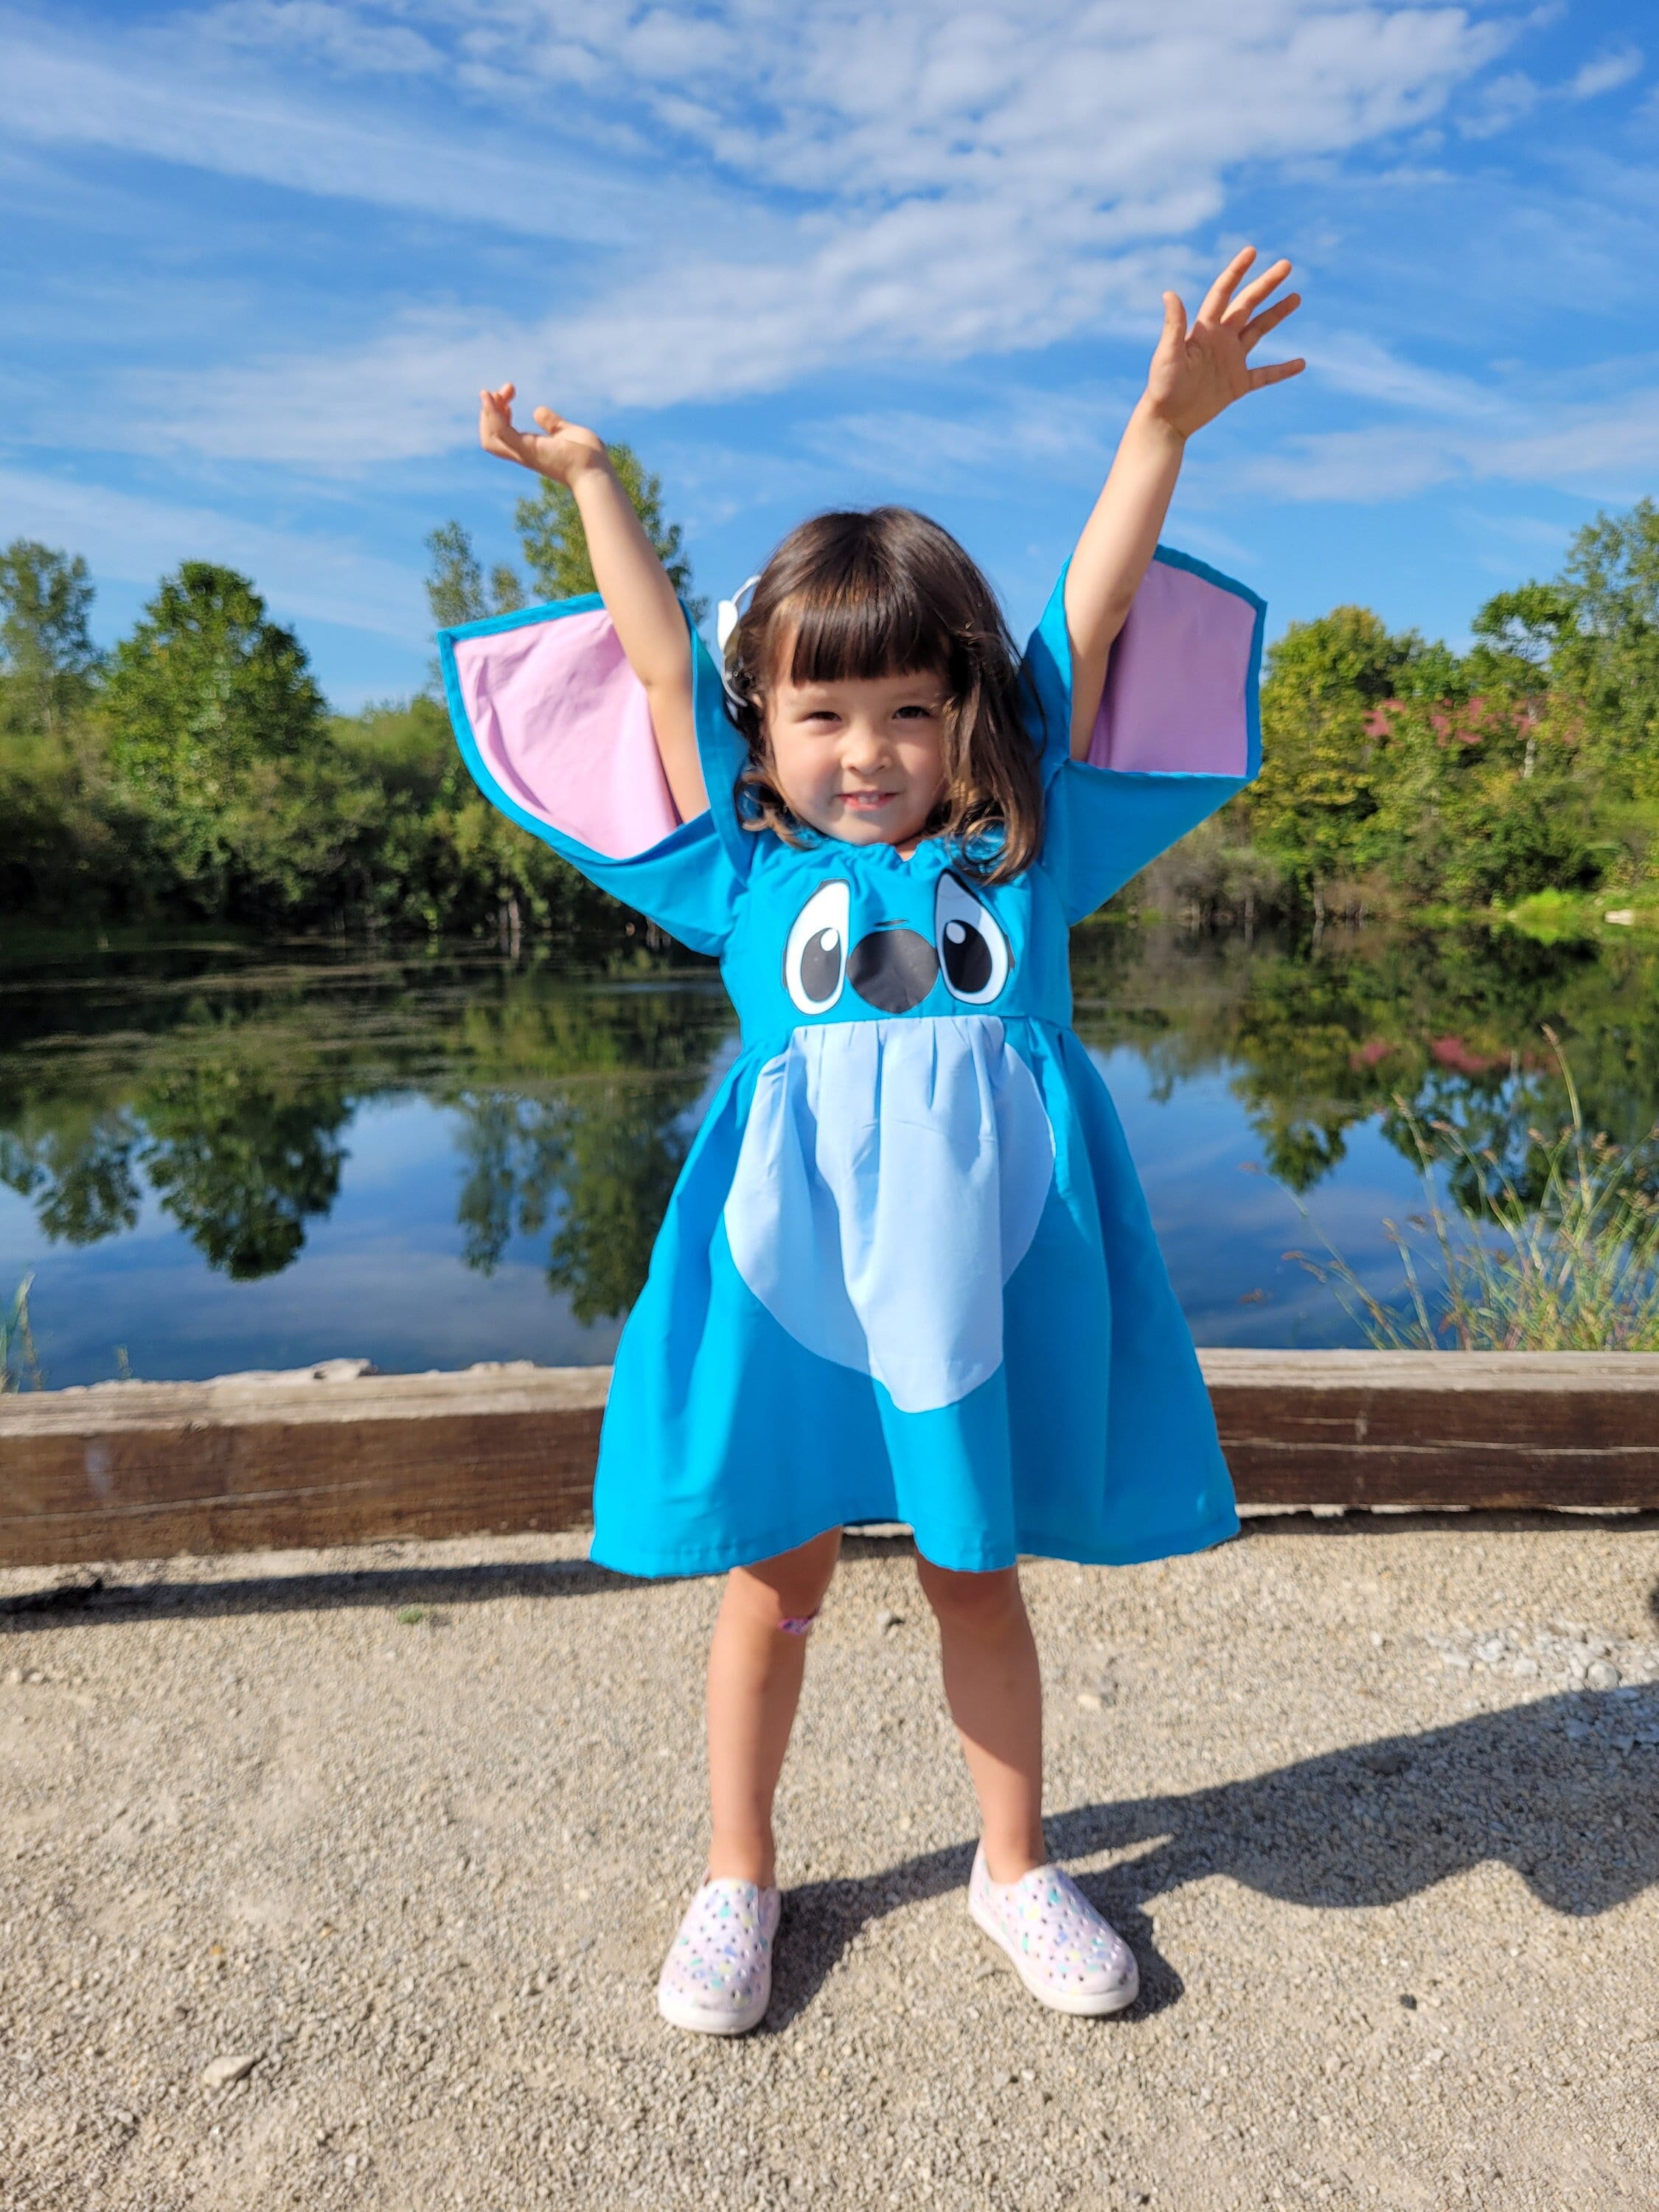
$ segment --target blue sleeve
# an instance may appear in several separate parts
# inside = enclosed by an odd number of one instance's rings
[[[1244,773],[1236,775],[1103,768],[1072,758],[1073,670],[1064,602],[1064,571],[1026,649],[1021,672],[1029,726],[1040,754],[1044,790],[1044,838],[1037,863],[1054,884],[1068,922],[1091,913],[1254,778],[1260,768],[1259,668],[1265,605],[1253,592],[1203,565],[1160,546],[1156,559],[1237,596],[1255,611],[1237,672],[1243,729]]]

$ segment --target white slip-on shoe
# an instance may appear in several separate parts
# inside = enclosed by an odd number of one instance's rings
[[[1095,2016],[1116,2013],[1133,2004],[1139,1991],[1138,1969],[1133,1954],[1064,1870],[1051,1863],[1033,1869],[1015,1883],[1000,1886],[990,1880],[981,1843],[976,1852],[969,1889],[969,1908],[975,1921],[1007,1954],[1029,1991],[1043,2005],[1069,2014]]]
[[[742,2034],[760,2023],[770,1997],[773,1945],[781,1915],[781,1895],[776,1887],[762,1889],[750,1881],[725,1878],[706,1881],[691,1901],[662,1969],[658,1986],[658,2010],[668,2023],[690,2032],[724,2035]]]

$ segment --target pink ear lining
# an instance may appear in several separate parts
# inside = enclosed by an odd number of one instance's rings
[[[645,693],[631,672],[607,614],[599,609],[456,641],[456,672],[472,734],[485,769],[514,803],[577,842],[609,858],[628,858],[658,844],[680,821],[662,773]]]
[[[1242,776],[1248,773],[1249,732],[1246,688],[1256,617],[1250,603],[1186,569],[1156,561],[1148,572],[1115,645],[1087,758],[1093,766],[1122,771]]]

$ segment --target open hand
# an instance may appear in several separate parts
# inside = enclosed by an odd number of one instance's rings
[[[1257,256],[1253,246],[1238,252],[1212,285],[1194,322],[1188,327],[1183,301],[1173,292],[1164,293],[1164,326],[1149,370],[1146,403],[1151,412],[1185,437],[1201,428],[1240,397],[1298,374],[1307,365],[1303,358],[1251,369],[1247,358],[1260,339],[1283,322],[1302,302],[1294,292],[1265,307],[1262,304],[1291,272],[1291,264],[1284,258],[1267,268],[1233,298],[1233,290]]]
[[[480,391],[479,443],[487,451],[567,484],[588,468],[606,464],[606,450],[603,441],[594,431],[566,420],[544,406],[532,410],[540,434],[520,431],[513,424],[512,410],[516,388],[510,381],[497,389]]]

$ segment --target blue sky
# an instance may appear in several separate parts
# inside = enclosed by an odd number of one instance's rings
[[[0,539],[26,533],[87,555],[105,638],[125,628],[162,570],[192,554],[244,568],[302,636],[337,704],[416,688],[427,665],[423,535],[458,516],[489,559],[512,553],[511,503],[529,480],[476,449],[476,389],[501,377],[635,445],[660,474],[708,595],[731,589],[801,514],[832,503],[908,501],[957,530],[1028,623],[1085,514],[1141,377],[1166,283],[1196,304],[1210,270],[1242,240],[1292,255],[1308,303],[1289,328],[1309,374],[1243,404],[1194,443],[1168,536],[1265,591],[1273,629],[1346,599],[1453,639],[1492,591],[1551,569],[1583,520],[1659,488],[1659,17],[1633,0],[1452,6],[1330,0],[707,0],[696,7],[590,0],[228,0],[212,5],[0,3],[0,239],[9,308],[0,341]]]

